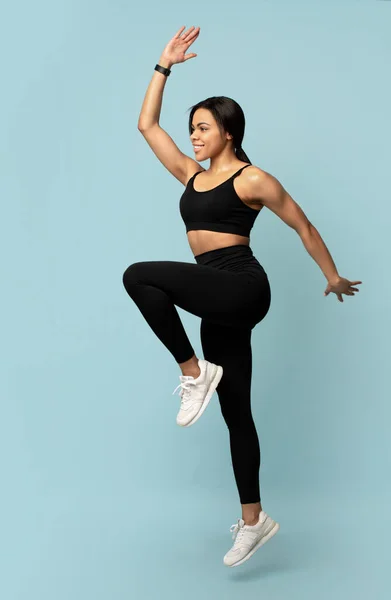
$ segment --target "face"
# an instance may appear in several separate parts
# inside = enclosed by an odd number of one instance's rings
[[[195,111],[192,122],[192,132],[190,136],[191,143],[193,144],[194,153],[196,161],[202,161],[221,152],[227,144],[228,139],[233,139],[229,134],[222,134],[211,112],[206,109],[200,108]],[[197,145],[201,145],[198,149]]]

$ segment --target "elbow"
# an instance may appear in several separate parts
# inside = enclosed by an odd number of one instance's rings
[[[138,124],[138,129],[140,132],[144,132],[149,129],[153,127],[158,124],[158,122],[149,124],[147,126],[146,124],[139,121]]]
[[[297,228],[297,232],[301,238],[311,235],[315,228],[314,227],[310,221],[305,221],[307,222],[302,223],[300,227]]]
[[[147,127],[145,121],[140,115],[138,122],[137,127],[139,131],[144,131]]]

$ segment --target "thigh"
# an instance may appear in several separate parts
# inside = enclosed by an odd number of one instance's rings
[[[260,306],[259,289],[252,278],[240,273],[198,264],[175,261],[145,261],[132,264],[124,273],[124,284],[140,284],[154,286],[165,292],[174,304],[188,312],[211,322],[238,326],[254,324],[254,315]]]

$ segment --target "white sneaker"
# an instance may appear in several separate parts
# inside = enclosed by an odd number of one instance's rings
[[[258,523],[252,526],[246,525],[243,519],[238,519],[237,524],[232,525],[230,529],[233,534],[232,538],[235,540],[234,545],[224,557],[223,561],[225,565],[232,567],[238,566],[247,560],[267,541],[276,534],[279,529],[279,524],[274,521],[263,511],[261,510]]]
[[[181,399],[181,406],[176,419],[177,424],[181,426],[187,427],[194,424],[198,420],[205,410],[223,375],[223,367],[199,358],[198,362],[201,372],[198,378],[190,376],[179,375],[181,382],[173,392],[174,395],[179,387],[181,389],[179,393]]]

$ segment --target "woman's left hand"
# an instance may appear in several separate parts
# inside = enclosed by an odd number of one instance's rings
[[[326,289],[323,296],[327,296],[330,292],[334,292],[337,296],[340,302],[343,302],[342,293],[350,296],[355,296],[354,292],[359,292],[359,289],[351,286],[363,283],[360,281],[349,281],[347,278],[339,277],[334,280],[329,281]]]

